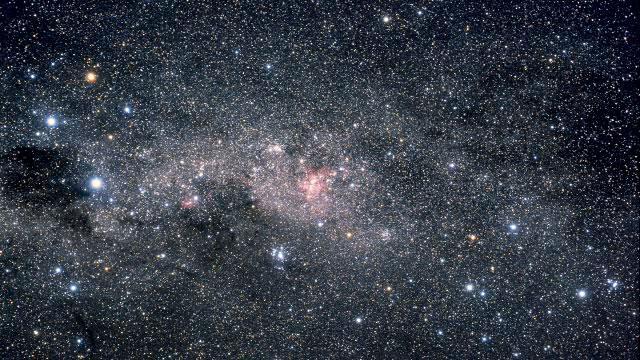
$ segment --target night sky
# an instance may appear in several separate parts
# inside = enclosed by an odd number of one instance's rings
[[[638,358],[639,322],[638,81],[638,4],[633,1],[427,1],[421,2],[329,1],[36,1],[32,4],[5,0],[0,5],[0,357],[5,359],[38,358],[199,358],[295,359],[442,358]]]

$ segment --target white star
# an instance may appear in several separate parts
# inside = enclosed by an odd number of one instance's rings
[[[46,123],[48,127],[55,127],[57,124],[58,123],[56,118],[52,116],[51,116],[46,119]]]
[[[95,177],[90,180],[90,185],[93,189],[97,190],[101,189],[104,185],[103,181],[100,178],[96,177]]]

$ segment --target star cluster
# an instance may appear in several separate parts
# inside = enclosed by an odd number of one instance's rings
[[[2,358],[581,358],[636,358],[638,354],[638,117],[638,17],[632,4],[604,1],[567,3],[554,1],[496,2],[361,2],[163,1],[133,2],[2,2],[0,11],[2,69],[0,79],[0,351]]]

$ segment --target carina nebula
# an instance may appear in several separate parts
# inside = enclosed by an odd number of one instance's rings
[[[638,16],[635,4],[605,0],[572,3],[542,0],[511,3],[478,1],[255,1],[25,2],[0,1],[0,299],[0,358],[107,359],[437,359],[638,358],[639,271],[638,136]]]
[[[284,155],[273,155],[276,157],[267,159],[265,163],[258,164],[251,169],[250,179],[247,183],[257,205],[263,207],[269,211],[274,211],[298,221],[309,221],[327,219],[334,219],[339,215],[352,210],[358,200],[357,194],[345,192],[345,181],[352,177],[344,167],[338,179],[338,172],[326,167],[308,165],[304,158],[295,159]]]

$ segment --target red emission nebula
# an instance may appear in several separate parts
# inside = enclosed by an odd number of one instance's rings
[[[299,182],[299,189],[308,204],[312,210],[323,211],[326,207],[328,199],[327,193],[331,188],[330,186],[337,173],[328,168],[324,167],[319,169],[309,168],[304,170],[304,175]]]

